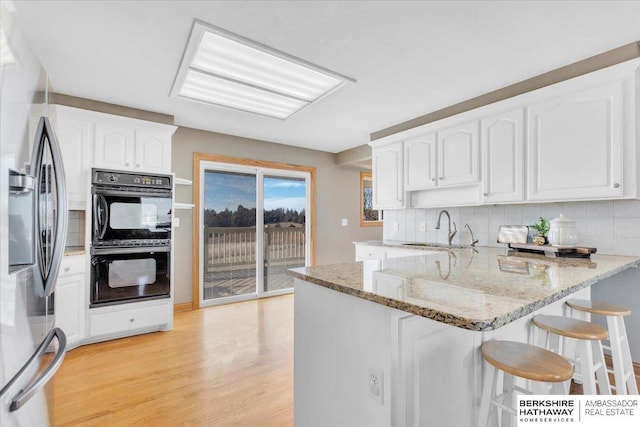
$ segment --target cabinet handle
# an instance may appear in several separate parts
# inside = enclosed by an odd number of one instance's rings
[[[131,318],[130,321],[132,323],[136,320],[133,318]]]
[[[66,267],[64,270],[65,272],[69,272],[70,271],[70,267]]]
[[[613,186],[613,188],[619,188],[620,186],[620,184],[618,183],[614,183]]]
[[[442,180],[446,179],[442,176],[438,178],[440,179],[438,180]]]
[[[434,182],[437,180],[434,178],[432,178],[431,181]]]
[[[136,168],[139,168],[140,166],[140,164],[136,164]]]
[[[127,166],[127,167],[131,165],[127,162],[126,164],[125,162],[125,166]]]
[[[488,193],[483,193],[483,194],[485,197],[488,196]]]

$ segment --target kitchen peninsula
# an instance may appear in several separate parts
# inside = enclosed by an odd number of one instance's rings
[[[424,255],[295,269],[290,272],[295,278],[295,355],[294,372],[295,422],[307,426],[416,426],[431,425],[474,426],[480,393],[482,366],[479,347],[484,341],[495,338],[535,343],[528,321],[536,314],[563,314],[563,302],[569,297],[590,298],[590,286],[640,264],[640,258],[616,256],[594,255],[589,259],[551,258],[530,254],[513,254],[502,248],[468,248],[446,250],[426,248]]]

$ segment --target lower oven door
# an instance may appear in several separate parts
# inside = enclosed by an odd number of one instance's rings
[[[107,305],[119,304],[151,299],[166,298],[170,297],[170,246],[156,247],[113,248],[94,250],[92,254],[91,271],[92,278],[91,299],[90,307],[93,308]]]

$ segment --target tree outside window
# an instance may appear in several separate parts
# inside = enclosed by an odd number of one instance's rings
[[[382,226],[380,211],[373,209],[373,189],[372,174],[369,172],[360,172],[360,209],[361,213],[360,218],[360,226]]]

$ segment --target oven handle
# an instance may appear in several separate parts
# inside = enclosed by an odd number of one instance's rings
[[[172,198],[172,190],[159,190],[156,192],[145,189],[143,190],[137,189],[129,191],[125,190],[120,190],[100,188],[98,189],[94,189],[94,193],[101,195],[110,196],[140,197],[159,198]]]
[[[101,193],[97,195],[99,202],[100,218],[103,222],[100,227],[99,239],[103,239],[105,234],[108,227],[109,219],[109,214],[108,205],[106,199]],[[104,212],[104,217],[103,215]]]
[[[91,252],[93,256],[116,254],[148,253],[153,252],[171,252],[171,245],[164,245],[162,246],[133,246],[125,247],[103,248],[92,248]]]

